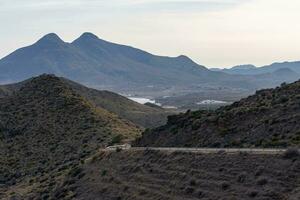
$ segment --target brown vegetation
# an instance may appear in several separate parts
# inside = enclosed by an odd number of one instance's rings
[[[115,115],[103,109],[96,107],[83,97],[67,86],[57,77],[45,75],[31,80],[23,85],[20,90],[9,96],[0,99],[0,190],[0,200],[1,198],[1,189],[10,188],[14,188],[16,185],[23,184],[27,185],[29,194],[32,190],[38,190],[35,186],[42,187],[46,183],[51,185],[44,188],[48,190],[55,186],[56,180],[63,176],[92,154],[98,149],[107,145],[113,142],[118,142],[130,141],[137,137],[140,133],[140,129],[131,122],[121,119]],[[114,139],[119,136],[118,141]]]
[[[126,150],[119,152],[101,152],[85,163],[81,168],[84,175],[80,178],[76,178],[68,177],[68,181],[72,180],[70,184],[65,184],[65,190],[73,194],[75,199],[84,200],[111,200],[115,199],[128,200],[180,200],[184,199],[188,200],[203,199],[207,200],[234,199],[280,200],[285,199],[293,200],[299,198],[300,172],[300,162],[299,157],[295,159],[286,159],[279,155],[274,155],[212,154],[182,153],[176,152],[170,153],[155,151],[131,152]]]

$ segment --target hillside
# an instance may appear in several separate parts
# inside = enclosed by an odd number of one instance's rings
[[[159,108],[156,108],[139,104],[124,97],[115,93],[107,91],[101,91],[94,89],[89,88],[65,78],[59,78],[65,85],[69,87],[95,105],[95,106],[106,110],[132,122],[142,127],[147,128],[155,127],[166,124],[168,114],[169,115],[173,113]],[[14,84],[0,86],[0,96],[7,96],[12,94],[20,89],[21,87],[32,79],[27,79],[27,80]]]
[[[157,127],[166,123],[168,115],[174,114],[174,112],[165,110],[159,107],[155,107],[141,104],[135,102],[127,98],[112,92],[108,91],[101,91],[89,88],[69,80],[63,78],[63,81],[71,87],[77,92],[93,103],[98,107],[103,108],[109,111],[142,127],[146,128]]]
[[[43,193],[26,193],[22,185],[16,188],[14,197],[22,197],[31,195],[32,197],[41,198],[48,196],[52,199],[105,200],[123,199],[138,200],[192,200],[201,199],[208,200],[231,199],[239,199],[248,200],[252,199],[263,200],[296,200],[299,196],[299,184],[300,162],[299,158],[286,159],[281,155],[259,155],[237,154],[205,154],[174,152],[147,151],[142,151],[100,152],[87,160],[77,168],[78,174],[71,174],[67,176],[59,183],[59,187],[53,189],[48,189]],[[48,186],[49,180],[44,180],[40,185],[40,189]]]
[[[167,125],[145,132],[141,138],[136,143],[137,146],[175,146],[198,147],[275,147],[300,146],[300,124],[298,123],[300,119],[300,81],[290,84],[284,84],[280,87],[273,89],[268,89],[259,91],[254,95],[236,102],[231,105],[212,111],[203,111],[189,112],[175,116],[170,116]]]
[[[90,102],[65,84],[58,77],[44,75],[27,81],[18,91],[7,97],[0,98],[0,190],[4,187],[14,187],[16,184],[30,182],[30,187],[39,182],[39,178],[49,175],[48,179],[54,181],[59,177],[67,173],[82,160],[88,157],[98,149],[105,146],[120,142],[126,142],[131,141],[140,134],[139,128],[131,122],[121,119],[117,116],[103,109],[96,107]]]

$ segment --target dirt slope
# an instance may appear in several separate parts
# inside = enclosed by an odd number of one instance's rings
[[[211,200],[228,199],[245,200],[249,199],[266,200],[296,200],[300,193],[300,160],[296,158],[283,158],[282,155],[258,155],[236,154],[214,154],[172,153],[168,153],[152,151],[136,152],[130,152],[123,151],[119,152],[103,152],[86,161],[81,167],[81,176],[77,177],[69,177],[64,180],[64,190],[72,192],[74,199],[85,200],[111,200],[115,199],[130,200],[191,200],[202,199]]]

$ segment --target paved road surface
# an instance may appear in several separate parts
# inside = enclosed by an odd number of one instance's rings
[[[130,151],[139,151],[152,150],[156,151],[175,152],[181,152],[202,153],[208,154],[213,153],[222,153],[220,152],[229,153],[241,153],[262,154],[280,154],[284,153],[287,149],[272,149],[252,148],[179,148],[175,147],[170,148],[166,147],[130,147],[130,145],[122,145],[118,146],[112,146],[102,150],[109,151],[114,151],[119,148],[120,149]]]

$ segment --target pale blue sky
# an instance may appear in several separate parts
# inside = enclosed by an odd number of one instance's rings
[[[131,45],[148,51],[155,54],[174,56],[184,54],[189,56],[200,64],[213,67],[218,66],[229,66],[250,63],[258,65],[268,64],[277,61],[285,61],[300,60],[300,26],[299,22],[300,16],[300,0],[294,0],[177,0],[42,0],[0,0],[0,57],[3,57],[17,48],[31,44],[48,32],[56,32],[66,41],[72,41],[83,32],[93,32],[101,38],[118,43]]]

